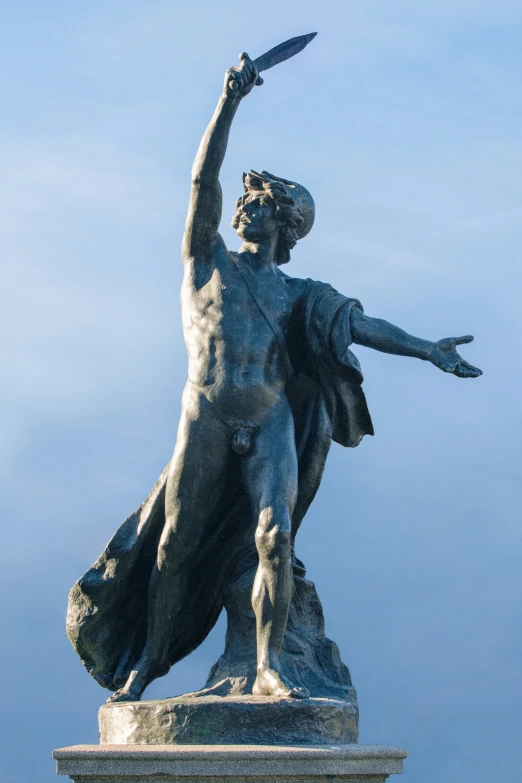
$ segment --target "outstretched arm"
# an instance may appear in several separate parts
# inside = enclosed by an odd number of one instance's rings
[[[213,116],[201,141],[192,169],[192,183],[189,207],[182,247],[183,262],[192,260],[201,261],[210,259],[217,237],[222,208],[222,200],[219,176],[227,147],[230,128],[240,102],[252,89],[258,76],[257,70],[247,54],[243,53],[240,57],[241,65],[228,69],[225,76],[224,88]]]
[[[464,378],[469,377],[477,377],[482,374],[481,370],[473,366],[463,359],[456,351],[456,345],[468,343],[474,339],[471,335],[458,338],[446,338],[433,342],[410,335],[398,327],[384,320],[368,317],[357,307],[352,307],[350,313],[350,322],[354,342],[386,353],[413,357],[430,361],[440,369]]]

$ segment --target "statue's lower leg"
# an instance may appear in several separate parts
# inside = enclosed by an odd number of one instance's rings
[[[166,621],[172,613],[172,605],[175,605],[175,597],[179,588],[179,577],[177,578],[175,564],[163,562],[161,570],[156,566],[152,573],[149,585],[149,624],[146,643],[141,656],[131,672],[124,686],[118,690],[108,699],[108,703],[140,700],[145,688],[158,676],[158,663],[164,664],[165,652],[171,632],[170,623]],[[164,667],[162,673],[166,671]]]
[[[257,676],[253,688],[253,695],[261,695],[296,698],[310,698],[307,689],[295,685],[282,674],[280,662],[280,653],[287,622],[293,587],[291,561],[290,534],[273,527],[267,531],[266,526],[264,530],[256,534],[259,556],[259,565],[254,584],[252,602],[256,617],[257,647]]]
[[[131,701],[139,701],[143,692],[150,681],[149,673],[145,671],[150,667],[146,666],[142,656],[135,669],[132,670],[125,685],[114,693],[107,701],[109,703]]]

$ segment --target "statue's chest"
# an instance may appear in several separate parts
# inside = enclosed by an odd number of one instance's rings
[[[293,309],[295,297],[280,275],[272,270],[251,270],[242,266],[238,268],[232,259],[219,259],[202,284],[188,277],[185,282],[182,298],[185,313],[194,326],[194,319],[201,319],[209,325],[219,323],[224,327],[227,323],[236,322],[244,324],[245,330],[253,322],[266,322],[265,315],[277,323],[284,332]]]
[[[284,328],[292,312],[295,303],[291,291],[278,271],[271,268],[256,269],[243,262],[233,255],[222,271],[225,288],[224,293],[228,292],[232,307],[236,301],[238,306],[250,312],[255,312],[262,317],[272,322],[277,322],[280,328]]]

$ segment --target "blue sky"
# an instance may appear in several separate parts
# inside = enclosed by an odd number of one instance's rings
[[[297,549],[323,599],[328,635],[337,641],[359,692],[362,741],[402,745],[409,751],[403,783],[518,782],[521,714],[521,493],[520,404],[521,371],[522,7],[518,2],[474,0],[264,3],[227,6],[209,2],[19,2],[0,9],[0,174],[0,226],[3,303],[0,471],[4,517],[0,596],[2,608],[2,762],[5,782],[54,780],[52,748],[97,740],[96,711],[107,695],[84,671],[65,637],[64,620],[68,589],[100,552],[120,522],[142,501],[171,455],[186,369],[179,314],[180,247],[193,156],[220,91],[224,71],[243,49],[254,57],[288,37],[318,29],[319,35],[302,55],[266,74],[265,85],[244,101],[236,120],[222,177],[225,209],[222,233],[233,248],[237,243],[229,222],[244,170],[264,168],[307,185],[317,202],[314,231],[295,249],[288,273],[323,280],[363,302],[366,311],[429,339],[472,332],[477,340],[462,353],[485,371],[478,381],[458,380],[420,362],[357,349],[376,432],[354,451],[333,447],[321,489],[301,531]],[[203,646],[147,692],[153,698],[199,688],[223,646],[222,620]]]

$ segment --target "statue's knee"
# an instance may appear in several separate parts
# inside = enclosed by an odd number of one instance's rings
[[[261,556],[282,558],[280,557],[290,556],[291,544],[291,521],[287,508],[269,508],[262,511],[260,515],[258,525],[255,536],[256,545]]]

